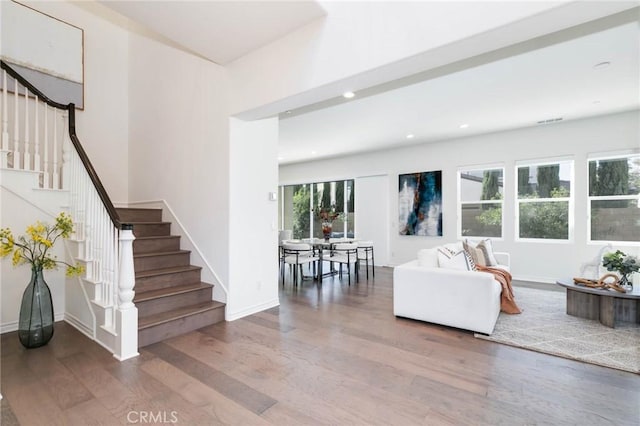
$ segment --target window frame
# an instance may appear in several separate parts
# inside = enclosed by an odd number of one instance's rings
[[[505,212],[504,205],[507,182],[505,178],[505,168],[504,164],[489,164],[483,165],[462,166],[457,168],[457,231],[456,231],[458,240],[469,239],[477,239],[490,238],[496,241],[504,241],[504,218]],[[470,204],[499,204],[501,207],[501,214],[500,237],[473,235],[462,235],[462,206]],[[501,170],[503,183],[502,199],[498,200],[489,200],[467,201],[462,200],[462,172],[485,171],[490,171],[492,170]]]
[[[640,241],[603,240],[592,240],[592,201],[615,201],[619,200],[636,201],[640,210],[640,194],[622,195],[592,196],[589,191],[591,177],[589,171],[589,163],[593,161],[637,158],[640,159],[640,151],[633,151],[619,152],[601,153],[589,155],[586,162],[586,170],[587,218],[587,245],[601,245],[609,243],[617,245],[637,247],[640,246]]]
[[[355,225],[355,204],[352,212],[348,212],[349,200],[348,182],[352,182],[350,191],[355,193],[356,178],[342,178],[340,179],[334,179],[311,182],[279,184],[279,192],[281,195],[279,202],[279,211],[282,213],[279,221],[282,230],[284,229],[285,193],[285,188],[291,186],[297,186],[308,185],[310,193],[309,208],[309,235],[301,238],[314,238],[314,230],[315,232],[314,222],[315,218],[314,213],[314,195],[318,186],[327,183],[335,183],[334,190],[335,194],[338,182],[342,182],[344,186],[344,191],[343,210],[346,212],[345,219],[340,227],[334,227],[334,230],[338,230],[347,236],[349,224]],[[348,213],[353,213],[353,220],[349,222],[349,217]],[[355,237],[355,226],[353,226],[354,230],[354,239]]]
[[[559,157],[557,158],[551,158],[531,160],[516,161],[514,172],[515,192],[514,196],[515,210],[515,221],[514,225],[515,229],[514,241],[528,243],[573,244],[575,236],[575,162],[574,157]],[[555,239],[524,237],[520,237],[520,207],[521,203],[542,203],[545,202],[568,202],[568,225],[567,239]],[[523,167],[560,165],[567,162],[570,166],[569,178],[570,180],[570,192],[568,197],[550,198],[525,198],[521,199],[519,194],[518,175],[519,168]]]

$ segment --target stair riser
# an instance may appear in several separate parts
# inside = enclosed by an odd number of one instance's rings
[[[201,270],[197,268],[197,270],[173,273],[141,278],[136,278],[135,291],[140,292],[164,288],[186,284],[196,283],[201,281]]]
[[[159,252],[174,251],[178,251],[180,248],[180,238],[157,238],[159,239],[141,240],[134,240],[133,245],[133,250],[134,254],[141,254]]]
[[[189,251],[184,253],[179,253],[168,255],[149,256],[141,257],[134,257],[134,267],[136,272],[146,271],[155,269],[168,268],[178,266],[188,266],[190,261],[190,255]]]
[[[170,223],[152,223],[148,224],[134,224],[133,234],[137,237],[158,236],[165,236],[170,235]]]
[[[210,287],[184,293],[140,302],[136,302],[139,318],[151,315],[200,303],[212,300],[212,288]]]
[[[210,325],[224,321],[224,306],[203,312],[187,317],[181,318],[176,320],[140,330],[138,334],[138,346],[142,347],[173,337]]]
[[[125,223],[130,222],[162,222],[162,209],[123,209],[119,208],[116,209],[121,221]]]

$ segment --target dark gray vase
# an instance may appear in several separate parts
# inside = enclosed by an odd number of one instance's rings
[[[18,333],[20,341],[25,348],[36,348],[47,344],[53,336],[54,330],[54,316],[51,292],[43,277],[43,272],[41,267],[33,267],[31,280],[24,292],[20,309]]]

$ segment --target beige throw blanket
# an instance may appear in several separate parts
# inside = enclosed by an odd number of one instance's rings
[[[510,314],[518,314],[522,312],[515,302],[514,295],[511,283],[512,277],[510,273],[501,269],[476,265],[478,271],[487,272],[493,274],[495,278],[502,286],[501,299],[501,311]]]

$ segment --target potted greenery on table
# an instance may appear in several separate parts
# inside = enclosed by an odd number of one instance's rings
[[[616,271],[620,276],[618,284],[630,292],[633,288],[631,276],[634,272],[638,272],[640,268],[640,263],[638,259],[619,250],[614,251],[606,254],[603,257],[602,265],[609,271]]]

